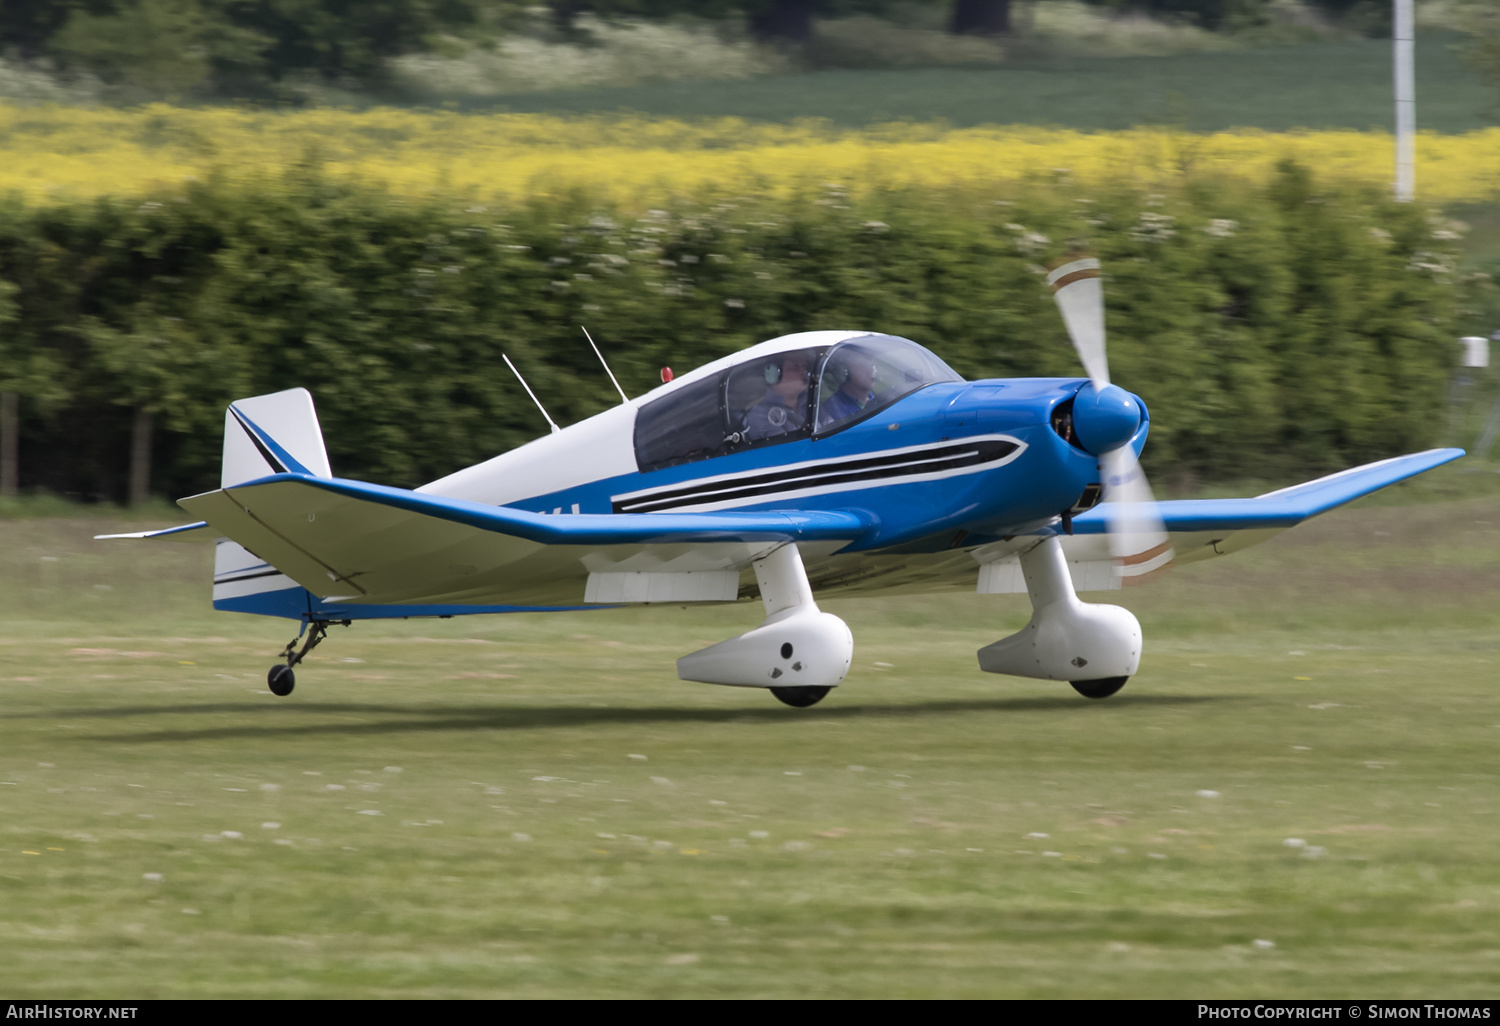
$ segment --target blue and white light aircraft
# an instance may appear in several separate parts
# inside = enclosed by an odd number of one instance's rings
[[[292,693],[295,667],[335,624],[368,619],[574,609],[644,603],[725,603],[760,595],[766,618],[752,630],[678,659],[683,680],[768,689],[788,706],[812,706],[845,679],[854,643],[846,623],[819,608],[814,594],[917,593],[961,588],[1029,594],[1034,612],[1022,631],[978,650],[981,670],[1064,682],[1091,699],[1113,695],[1139,667],[1143,642],[1138,620],[1123,607],[1080,601],[1076,592],[1117,588],[1174,565],[1227,555],[1345,502],[1460,457],[1461,449],[1438,449],[1389,459],[1253,498],[1155,502],[1139,468],[1150,420],[1141,399],[1108,382],[1099,262],[1085,257],[1062,265],[1048,278],[1088,378],[965,381],[930,351],[907,339],[865,331],[811,331],[776,338],[694,370],[605,412],[412,491],[333,477],[310,394],[301,388],[240,400],[226,410],[221,488],[179,501],[199,523],[114,538],[217,537],[213,602],[217,609],[297,619],[302,629],[267,676],[273,693]]]

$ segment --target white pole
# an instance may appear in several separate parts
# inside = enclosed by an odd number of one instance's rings
[[[1394,0],[1393,26],[1395,106],[1396,165],[1395,196],[1398,201],[1409,202],[1415,197],[1415,137],[1414,34],[1413,0]]]

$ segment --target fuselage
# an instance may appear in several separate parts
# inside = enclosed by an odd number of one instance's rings
[[[897,577],[912,582],[913,556],[946,558],[1084,509],[1098,501],[1098,460],[1071,438],[1066,415],[1086,379],[1035,378],[964,381],[914,342],[857,332],[807,332],[778,338],[702,367],[629,402],[419,489],[429,494],[558,515],[733,510],[860,510],[877,525],[866,537],[836,553],[811,553],[813,578],[839,577],[836,555],[860,551],[866,589],[901,563]],[[766,401],[741,418],[733,407],[736,388],[754,398],[757,387],[774,400],[773,370],[806,353],[813,362],[803,396],[806,424],[771,439],[748,438]],[[882,402],[876,381],[862,410],[842,405],[830,379],[855,351],[904,366],[905,378],[885,390],[900,397]],[[727,434],[716,450],[709,399],[716,388]],[[695,434],[686,452],[673,452],[672,427]],[[1130,443],[1139,451],[1149,426],[1145,416]],[[736,385],[762,372],[765,384]],[[882,553],[901,559],[870,561]]]

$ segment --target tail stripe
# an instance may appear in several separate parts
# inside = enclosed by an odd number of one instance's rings
[[[231,404],[228,409],[255,447],[275,473],[295,473],[308,474],[312,473],[292,456],[268,434]]]

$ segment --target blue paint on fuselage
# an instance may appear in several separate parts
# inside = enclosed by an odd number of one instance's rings
[[[613,497],[653,489],[688,485],[704,478],[763,471],[804,463],[834,463],[867,458],[891,450],[997,434],[1010,436],[1026,444],[1018,458],[997,467],[926,481],[878,480],[823,494],[750,501],[732,507],[738,510],[862,510],[871,513],[877,526],[847,551],[871,551],[929,541],[933,549],[949,547],[956,532],[993,537],[1059,514],[1076,503],[1087,486],[1100,480],[1096,457],[1068,443],[1050,426],[1054,408],[1074,397],[1086,379],[1024,378],[938,383],[921,388],[849,427],[826,435],[763,446],[644,473],[629,473],[511,503],[513,507],[539,513],[611,513]],[[1130,444],[1139,454],[1150,426],[1143,402],[1143,423]]]
[[[308,621],[322,620],[326,621],[450,617],[458,615],[596,610],[614,607],[602,605],[576,606],[544,606],[448,604],[360,605],[324,601],[300,586],[296,586],[255,594],[214,600],[213,607],[217,610]]]

